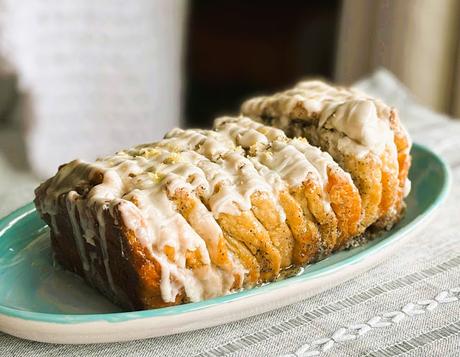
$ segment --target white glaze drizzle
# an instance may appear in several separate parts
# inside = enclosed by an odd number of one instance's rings
[[[140,209],[135,206],[124,205],[123,215],[127,216],[124,222],[132,229],[136,231],[136,235],[143,245],[152,250],[154,258],[160,262],[162,269],[161,289],[164,301],[170,302],[174,301],[182,285],[190,301],[197,301],[207,297],[221,295],[227,293],[233,281],[233,274],[244,274],[244,270],[236,259],[231,257],[234,263],[234,271],[225,273],[213,271],[197,276],[185,266],[185,251],[199,249],[203,264],[210,265],[209,255],[203,240],[188,224],[182,216],[176,212],[174,207],[163,189],[147,171],[152,162],[144,157],[133,157],[123,151],[118,154],[98,161],[92,165],[76,162],[60,170],[47,190],[47,198],[42,205],[42,211],[48,213],[57,212],[57,199],[61,193],[78,184],[92,170],[103,172],[104,178],[102,183],[93,187],[86,198],[90,206],[95,203],[107,202],[116,203],[124,192],[136,193],[136,199],[145,205]],[[176,255],[174,262],[169,262],[165,256],[159,253],[166,244],[175,248]],[[76,220],[73,225],[77,242],[81,241]],[[211,276],[220,276],[222,282],[209,284]],[[139,225],[135,219],[142,219],[147,228],[143,230],[138,229]],[[139,174],[141,178],[130,179],[129,174]],[[69,214],[72,218],[74,207],[69,204]],[[136,210],[143,211],[137,215],[129,214]],[[106,245],[101,244],[102,251],[106,250]],[[66,184],[66,176],[71,176]],[[216,291],[220,287],[225,291]],[[170,156],[170,151],[163,154]],[[79,165],[85,166],[84,171]],[[158,244],[153,248],[153,242]],[[82,255],[82,262],[86,261]],[[130,195],[125,195],[127,200]],[[215,224],[214,229],[219,226]]]
[[[139,175],[137,183],[140,189],[122,197],[129,200],[132,194],[142,204],[143,215],[149,217],[148,221],[153,221],[154,232],[146,235],[146,237],[156,237],[154,242],[143,242],[147,245],[153,243],[155,251],[162,251],[166,245],[173,247],[176,253],[174,267],[169,266],[163,272],[170,272],[184,286],[187,295],[193,302],[209,297],[225,294],[233,283],[233,274],[242,276],[244,271],[237,261],[233,258],[233,270],[225,276],[215,270],[211,270],[200,278],[187,271],[181,273],[176,271],[176,266],[185,268],[185,251],[195,249],[196,242],[201,242],[199,249],[205,264],[210,264],[208,253],[201,238],[188,224],[183,217],[175,211],[166,195],[165,189],[171,193],[180,188],[190,191],[199,186],[206,188],[207,182],[200,169],[189,160],[184,160],[185,156],[180,158],[178,154],[165,149],[156,144],[149,152],[148,147],[145,153],[153,156],[148,158],[149,170],[155,168],[155,172],[149,171],[144,175]],[[207,233],[208,238],[214,236],[216,238],[223,235],[220,228],[210,214],[200,217],[210,226],[203,228]],[[173,291],[163,295],[164,301],[170,301],[178,292],[177,287],[168,280],[164,275],[162,281],[162,291]],[[223,285],[214,283],[209,287],[210,276],[215,276],[216,272],[224,279]],[[154,256],[160,262],[163,268],[168,262],[160,257]],[[148,188],[152,183],[152,179],[161,181],[161,185],[153,181],[153,188],[149,192]],[[195,177],[191,184],[186,179],[191,176]],[[215,291],[221,286],[224,291]],[[150,193],[149,197],[145,197],[146,192]],[[166,160],[170,164],[163,164]],[[147,175],[147,181],[143,180]]]
[[[106,230],[106,224],[104,218],[104,210],[109,208],[104,204],[101,209],[97,210],[97,219],[99,231],[99,235],[101,247],[102,255],[103,262],[109,286],[112,292],[116,294],[116,288],[114,283],[113,278],[112,272],[109,263],[109,259],[107,243]],[[79,211],[83,211],[85,209],[79,207]]]
[[[199,167],[208,172],[208,176],[212,183],[213,187],[223,182],[224,186],[220,185],[220,190],[209,198],[210,207],[213,213],[217,218],[220,213],[226,213],[239,214],[239,211],[233,212],[235,202],[240,210],[246,211],[251,209],[251,197],[254,193],[259,192],[265,193],[268,197],[275,205],[282,220],[285,220],[285,213],[281,206],[278,204],[277,195],[273,186],[268,183],[265,177],[261,176],[251,160],[246,157],[243,150],[235,146],[232,140],[223,133],[203,130],[187,130],[175,129],[166,135],[169,138],[175,138],[179,140],[183,143],[198,143],[193,145],[198,153],[212,160],[214,165],[204,161],[196,163]],[[214,177],[218,177],[217,181]]]
[[[395,145],[394,140],[394,133],[390,126],[391,117],[394,110],[380,100],[372,97],[354,88],[336,87],[317,80],[300,82],[293,89],[278,93],[272,96],[254,98],[243,103],[242,112],[247,115],[258,117],[265,114],[274,118],[273,124],[284,129],[291,127],[291,120],[305,120],[318,128],[328,129],[321,132],[321,137],[334,141],[337,145],[336,149],[343,153],[354,155],[360,159],[364,159],[370,152],[378,156],[387,149],[393,150]],[[410,137],[401,123],[398,129],[408,142],[407,153],[412,145]],[[406,180],[403,188],[406,195],[410,192],[410,181]],[[298,110],[300,107],[304,112]]]
[[[324,188],[328,181],[328,176],[327,172],[328,168],[340,169],[337,164],[328,153],[322,152],[320,149],[309,144],[307,140],[299,138],[292,139],[288,139],[282,131],[256,122],[246,117],[233,118],[229,117],[223,117],[215,120],[215,126],[218,131],[224,133],[238,145],[254,151],[255,159],[271,169],[267,173],[271,171],[276,171],[289,185],[294,187],[299,185],[308,177],[313,178]],[[351,177],[347,176],[351,183]]]
[[[349,150],[356,154],[358,152],[364,155],[368,151],[380,154],[389,143],[393,142],[393,132],[386,120],[382,120],[383,116],[388,117],[390,109],[380,101],[370,97],[354,89],[332,86],[320,81],[305,81],[300,83],[293,89],[277,93],[268,97],[259,97],[248,100],[242,106],[243,113],[249,115],[259,115],[266,111],[274,111],[275,116],[279,117],[282,126],[287,127],[291,119],[305,120],[315,123],[318,128],[333,129],[343,134],[345,139],[341,145],[343,150]],[[300,107],[306,112],[306,117],[299,117],[296,107]]]
[[[282,131],[253,121],[245,117],[234,118],[230,117],[223,117],[215,120],[215,129],[234,140],[237,145],[241,144],[244,148],[249,150],[257,170],[279,192],[284,190],[288,187],[297,187],[307,180],[312,180],[324,190],[323,205],[328,212],[332,209],[324,188],[328,181],[328,168],[340,169],[330,155],[311,145],[304,139],[288,139]],[[351,184],[351,177],[344,173]],[[275,171],[278,177],[274,176]]]
[[[84,240],[78,222],[76,214],[76,206],[75,201],[79,198],[77,193],[74,191],[70,191],[66,198],[66,206],[67,210],[71,223],[76,246],[79,254],[82,265],[83,271],[86,276],[90,270],[90,265],[87,257]]]

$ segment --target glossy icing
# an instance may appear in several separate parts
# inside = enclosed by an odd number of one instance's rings
[[[242,113],[256,119],[271,123],[275,126],[290,131],[293,136],[304,136],[306,130],[312,135],[321,137],[324,142],[334,143],[327,149],[335,158],[344,154],[354,156],[365,161],[369,154],[378,158],[385,151],[395,152],[396,148],[395,134],[400,142],[405,140],[408,145],[403,145],[403,155],[408,156],[411,145],[411,140],[405,129],[399,121],[395,119],[395,110],[381,101],[353,88],[349,88],[333,86],[318,80],[311,80],[298,83],[294,88],[268,96],[257,97],[244,102],[241,108]],[[402,180],[401,189],[406,197],[410,190],[410,180]]]
[[[242,113],[250,115],[260,115],[267,113],[279,118],[283,126],[289,125],[291,119],[304,120],[314,124],[319,128],[333,129],[345,136],[342,145],[343,149],[351,151],[355,154],[370,151],[379,154],[384,150],[387,144],[393,141],[393,133],[386,121],[379,118],[383,115],[388,115],[390,109],[380,101],[370,97],[363,93],[354,89],[331,86],[323,82],[315,80],[300,82],[293,89],[277,93],[271,96],[264,96],[251,99],[245,102],[242,107]]]
[[[234,141],[236,145],[240,145],[244,148],[250,151],[249,155],[253,156],[254,161],[257,161],[269,169],[264,171],[266,175],[272,175],[272,172],[276,172],[288,185],[294,187],[299,185],[309,177],[313,179],[324,188],[328,181],[328,176],[327,172],[328,168],[339,169],[337,164],[328,153],[322,151],[318,148],[311,145],[305,139],[299,138],[289,139],[282,130],[261,124],[246,117],[241,116],[237,118],[229,117],[216,118],[215,125],[216,130],[223,133]],[[346,174],[349,181],[351,182],[351,178]]]

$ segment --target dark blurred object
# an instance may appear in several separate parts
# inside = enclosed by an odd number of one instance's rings
[[[11,66],[0,56],[0,129],[12,120],[12,113],[14,109],[15,105],[17,101],[18,92],[17,88],[18,84],[17,76]]]
[[[318,2],[295,0],[282,2],[278,1],[244,1],[226,0],[222,1],[196,0],[191,2],[189,23],[187,32],[186,65],[186,100],[185,117],[187,126],[209,126],[213,118],[221,114],[236,113],[242,100],[251,95],[276,90],[293,84],[300,78],[308,76],[318,76],[330,79],[333,74],[335,43],[339,10],[339,1],[330,1]]]

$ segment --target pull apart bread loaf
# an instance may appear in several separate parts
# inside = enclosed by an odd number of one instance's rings
[[[293,88],[270,96],[263,96],[247,100],[242,106],[242,113],[256,120],[281,129],[290,137],[305,137],[312,144],[329,153],[340,166],[350,173],[362,199],[362,217],[359,228],[359,233],[363,233],[369,226],[379,229],[389,229],[399,218],[404,207],[404,198],[410,190],[410,183],[407,177],[410,165],[410,155],[411,141],[400,121],[396,110],[386,105],[380,101],[354,89],[332,86],[320,81],[303,81]]]
[[[342,141],[355,141],[337,129],[323,134],[324,122],[289,117],[279,111],[280,117],[270,115],[270,121],[283,130],[243,117],[225,117],[216,119],[213,130],[174,129],[159,142],[138,146],[90,163],[76,160],[60,167],[56,175],[37,187],[35,203],[40,214],[50,227],[52,245],[56,260],[64,267],[78,274],[113,301],[129,310],[155,308],[216,297],[279,278],[281,272],[316,261],[347,245],[372,224],[387,227],[396,221],[401,212],[409,162],[407,137],[403,148],[396,138],[404,133],[394,113],[390,110],[387,117],[379,117],[383,127],[394,128],[385,138],[384,148],[350,151],[344,150]],[[258,100],[245,105],[244,110],[258,120],[269,121],[265,112],[271,106],[278,108],[274,101]],[[358,127],[356,115],[337,127]],[[334,111],[336,117],[353,110]],[[303,136],[325,149],[313,146]]]

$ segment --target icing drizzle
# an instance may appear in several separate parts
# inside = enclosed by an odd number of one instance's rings
[[[106,230],[106,215],[110,214],[115,219],[114,209],[118,209],[124,225],[135,234],[138,241],[161,266],[160,289],[164,302],[174,302],[182,292],[191,302],[229,293],[233,289],[241,287],[246,272],[237,257],[228,252],[228,265],[215,265],[213,258],[217,253],[218,239],[224,235],[216,220],[222,213],[237,215],[251,208],[251,196],[257,192],[262,192],[274,202],[281,218],[285,220],[285,214],[278,201],[278,194],[288,187],[300,185],[308,178],[324,188],[328,180],[328,168],[339,168],[330,155],[311,145],[304,139],[288,139],[281,130],[263,125],[244,117],[235,118],[225,117],[216,120],[215,130],[188,130],[174,129],[161,141],[124,150],[91,163],[75,160],[61,167],[56,175],[46,183],[46,194],[39,204],[40,211],[51,216],[52,226],[59,209],[59,199],[65,194],[66,209],[71,222],[76,244],[85,274],[90,274],[91,265],[86,256],[85,244],[100,246],[109,287],[114,293],[117,288],[111,271]],[[195,199],[196,204],[191,213],[198,225],[194,229],[179,211],[173,198],[177,192],[184,192]],[[191,253],[200,261],[191,267],[188,258]],[[329,202],[325,201],[324,206],[329,209]],[[327,121],[320,125],[329,125]]]
[[[369,151],[379,154],[385,150],[386,145],[393,143],[393,132],[386,121],[379,118],[389,116],[390,108],[377,99],[368,96],[358,90],[341,87],[335,87],[320,81],[315,80],[300,82],[292,89],[269,96],[264,96],[251,99],[242,104],[242,114],[259,116],[266,115],[275,117],[283,123],[282,127],[286,127],[291,119],[302,120],[315,124],[318,128],[333,129],[342,134],[343,138],[341,145],[345,150],[363,155]]]

